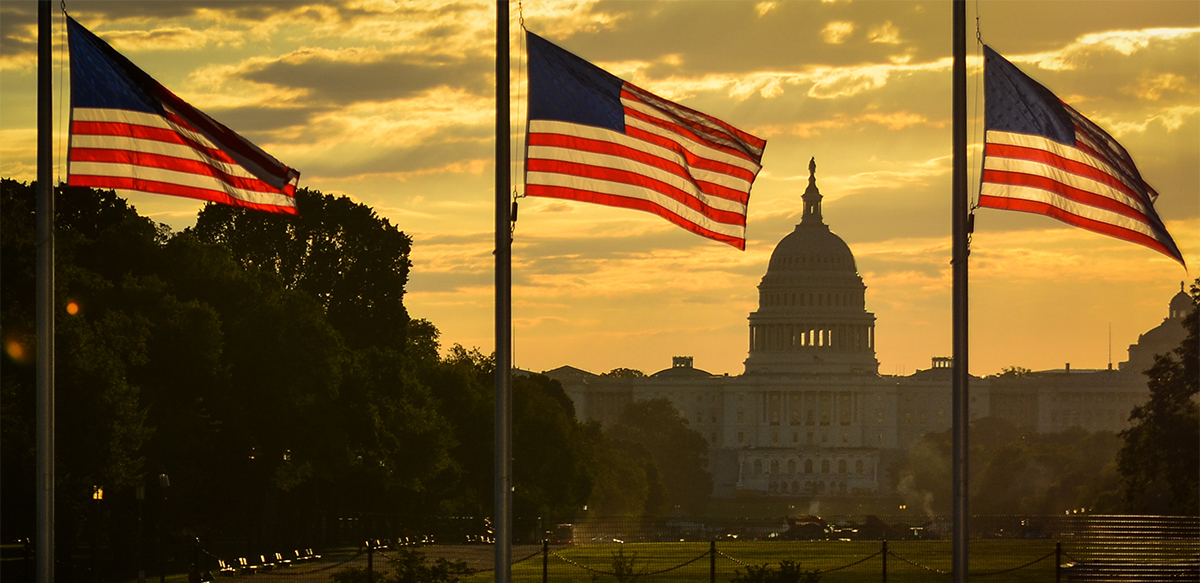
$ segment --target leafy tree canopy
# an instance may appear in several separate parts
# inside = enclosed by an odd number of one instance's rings
[[[1090,433],[1078,428],[1056,433],[1042,433],[1020,430],[1006,420],[987,417],[973,421],[971,425],[969,476],[971,511],[980,514],[1061,514],[1064,510],[1080,508],[1114,511],[1110,493],[1116,486],[1115,455],[1120,442],[1112,432]],[[952,432],[948,431],[923,435],[911,450],[891,470],[893,486],[909,505],[930,514],[949,514],[951,509]]]
[[[1150,394],[1146,403],[1133,409],[1129,418],[1132,426],[1120,433],[1123,443],[1118,459],[1123,495],[1130,511],[1194,515],[1200,514],[1200,411],[1196,398],[1200,388],[1200,346],[1197,329],[1200,318],[1200,277],[1190,288],[1193,307],[1182,323],[1187,332],[1183,341],[1170,353],[1157,356],[1155,364],[1146,372]]]
[[[617,367],[605,373],[602,373],[601,376],[607,376],[621,378],[643,378],[647,376],[641,371],[636,369]]]
[[[277,274],[286,287],[301,291],[313,298],[325,309],[329,320],[352,347],[404,348],[408,316],[401,300],[411,264],[409,257],[411,238],[377,215],[372,209],[345,196],[337,197],[302,188],[295,193],[299,216],[268,214],[231,206],[210,204],[201,211],[194,232],[201,241],[223,244],[243,266],[263,269]]]
[[[609,429],[609,434],[615,441],[636,444],[648,451],[660,475],[666,494],[665,504],[671,509],[677,506],[683,513],[699,513],[705,509],[712,487],[712,477],[708,469],[708,444],[700,434],[689,427],[688,422],[666,398],[631,402],[619,417],[617,423]]]

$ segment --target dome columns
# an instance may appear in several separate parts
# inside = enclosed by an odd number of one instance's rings
[[[750,325],[749,350],[753,352],[776,352],[827,351],[853,353],[869,353],[873,355],[874,349],[874,324],[859,323],[851,324],[762,323]]]

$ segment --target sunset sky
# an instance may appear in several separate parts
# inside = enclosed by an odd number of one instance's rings
[[[696,236],[649,214],[546,199],[522,198],[514,245],[514,365],[538,371],[568,364],[598,373],[622,366],[652,372],[669,366],[673,355],[694,355],[697,368],[740,375],[747,352],[747,315],[757,307],[757,287],[775,245],[799,220],[809,157],[815,157],[826,223],[850,245],[867,288],[867,309],[875,313],[881,374],[910,374],[951,353],[950,192],[951,156],[951,6],[950,2],[868,1],[528,1],[522,6],[528,29],[648,90],[723,119],[769,141],[749,203],[746,252]],[[71,15],[183,98],[301,172],[300,185],[364,202],[413,237],[413,268],[405,302],[412,316],[433,321],[444,343],[493,350],[494,5],[488,2],[367,0],[356,2],[67,2]],[[970,266],[970,371],[985,376],[1006,366],[1100,368],[1127,359],[1126,348],[1166,316],[1168,300],[1200,269],[1200,1],[967,2],[972,38],[977,15],[983,40],[1113,135],[1129,150],[1146,180],[1161,194],[1156,206],[1192,271],[1149,249],[1067,226],[1046,217],[986,209],[978,210]],[[26,181],[35,179],[36,3],[3,0],[0,14],[0,176]],[[179,231],[193,224],[202,202],[147,195],[130,199],[140,212]],[[520,152],[525,108],[522,46],[516,1],[512,4],[513,152]],[[980,46],[970,43],[971,191],[977,192],[981,122]],[[56,179],[65,181],[65,125],[58,119]],[[66,70],[55,67],[56,115],[65,114]],[[64,55],[62,18],[56,13],[55,59]]]

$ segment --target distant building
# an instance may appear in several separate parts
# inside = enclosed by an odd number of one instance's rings
[[[749,315],[748,355],[742,376],[715,375],[694,367],[692,356],[674,356],[671,367],[644,377],[607,377],[565,366],[542,373],[562,382],[580,417],[611,425],[629,402],[667,397],[695,429],[709,441],[715,497],[760,496],[803,497],[825,496],[870,497],[889,495],[886,465],[925,434],[951,428],[951,358],[934,357],[930,368],[907,376],[879,375],[875,349],[875,316],[865,308],[865,287],[849,246],[824,223],[812,162],[801,223],[778,243],[759,286],[759,308]],[[1171,300],[1167,319],[1129,348],[1130,360],[1117,370],[1056,370],[971,379],[971,418],[995,416],[1032,430],[1051,432],[1078,426],[1090,431],[1124,429],[1130,410],[1149,396],[1143,371],[1153,362],[1153,355],[1173,349],[1183,337],[1182,319],[1192,302],[1183,292]]]

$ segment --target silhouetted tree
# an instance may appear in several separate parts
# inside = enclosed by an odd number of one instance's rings
[[[677,505],[682,513],[700,513],[705,509],[712,489],[712,477],[708,469],[708,444],[700,434],[688,426],[688,422],[666,398],[631,402],[621,414],[617,422],[608,432],[611,438],[618,442],[624,441],[638,444],[650,453],[665,488],[668,511]]]
[[[983,514],[1058,514],[1070,508],[1095,508],[1110,496],[1116,485],[1115,455],[1120,442],[1112,432],[1089,432],[1076,428],[1054,433],[1041,433],[1019,429],[1007,420],[985,417],[971,422],[969,477],[971,511]],[[893,487],[913,509],[933,514],[949,514],[951,504],[949,483],[951,471],[952,435],[947,431],[923,435],[891,470]]]
[[[613,369],[608,372],[600,374],[601,376],[605,376],[621,378],[642,378],[646,377],[645,373],[636,369],[619,367]]]
[[[586,504],[591,490],[591,484],[579,444],[581,428],[576,420],[574,406],[559,382],[542,375],[517,376],[513,380],[513,475],[516,488],[513,498],[514,513],[518,516],[535,517],[540,516],[556,521],[570,521],[581,507]]]
[[[411,264],[409,257],[411,239],[372,209],[345,196],[337,197],[306,189],[295,192],[299,216],[269,214],[225,205],[209,204],[200,212],[194,231],[201,240],[223,244],[243,266],[263,269],[277,274],[287,288],[299,290],[314,298],[325,310],[329,321],[343,336],[350,347],[403,348],[409,318],[401,300]]]
[[[603,431],[599,422],[590,420],[581,427],[580,438],[581,454],[585,460],[591,486],[591,491],[587,501],[588,510],[600,516],[639,516],[661,512],[664,504],[663,486],[649,452],[639,444],[629,442],[615,443]]]
[[[1193,307],[1182,323],[1188,333],[1173,353],[1158,355],[1155,364],[1148,370],[1150,397],[1146,403],[1134,408],[1129,416],[1133,426],[1119,433],[1124,442],[1118,456],[1118,464],[1125,501],[1131,511],[1195,515],[1200,513],[1200,411],[1195,398],[1200,387],[1200,345],[1197,331],[1200,314],[1197,309],[1200,302],[1200,278],[1190,289]]]

